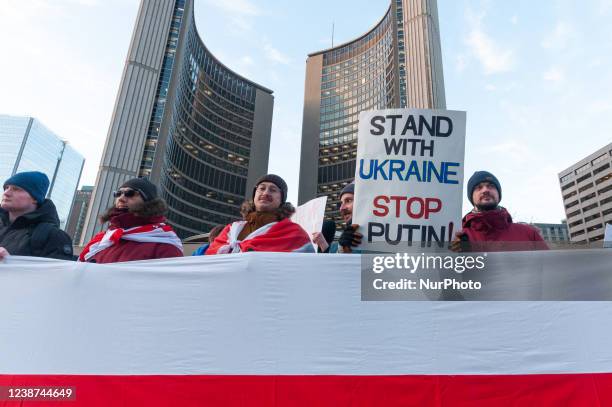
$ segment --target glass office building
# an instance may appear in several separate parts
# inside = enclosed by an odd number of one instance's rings
[[[182,238],[207,232],[217,224],[226,224],[240,217],[239,208],[257,178],[267,172],[273,103],[272,91],[241,76],[229,69],[210,52],[202,41],[195,25],[192,0],[161,0],[157,2],[142,1],[140,7],[125,69],[119,91],[99,172],[81,242],[87,242],[101,227],[96,221],[99,214],[112,204],[112,191],[127,179],[138,176],[147,177],[159,186],[161,196],[169,203],[168,221]]]
[[[76,189],[78,185],[84,163],[84,157],[34,118],[0,115],[0,180],[5,180],[16,173],[26,171],[39,171],[44,173],[49,177],[50,185],[47,197],[52,199],[57,208],[60,219],[61,229],[65,228]]]
[[[358,115],[363,111],[390,108],[445,108],[445,100],[436,1],[412,2],[405,0],[393,0],[382,19],[370,30],[356,39],[329,49],[310,54],[307,58],[300,172],[299,204],[316,197],[327,196],[326,218],[335,220],[340,228],[342,223],[339,213],[339,191],[354,178],[357,143]]]

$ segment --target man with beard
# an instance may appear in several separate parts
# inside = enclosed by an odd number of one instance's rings
[[[286,183],[280,176],[273,174],[267,174],[257,180],[252,192],[252,200],[245,201],[241,206],[242,221],[237,221],[227,225],[210,245],[205,254],[209,255],[237,253],[250,251],[273,252],[314,252],[313,246],[307,233],[297,224],[291,221],[290,217],[295,212],[295,208],[287,200],[288,187]]]
[[[79,261],[102,263],[108,263],[176,257],[183,257],[182,245],[181,241],[171,227],[165,223],[164,215],[167,209],[165,201],[158,197],[157,187],[145,178],[135,178],[127,181],[114,193],[115,201],[114,206],[108,209],[106,213],[99,218],[102,223],[110,222],[109,228],[93,237],[80,254]]]
[[[357,247],[360,246],[363,235],[357,231],[359,225],[356,224],[352,224],[352,216],[354,197],[354,190],[355,186],[354,182],[352,182],[344,187],[340,194],[340,213],[346,224],[345,228],[339,238],[338,245],[339,243],[338,253],[353,253],[358,251]]]
[[[499,205],[502,195],[501,185],[494,175],[486,171],[476,171],[468,181],[467,190],[468,198],[475,208],[463,218],[462,223],[463,229],[456,233],[455,237],[451,243],[451,250],[458,252],[465,251],[504,251],[527,250],[544,250],[549,248],[536,229],[530,225],[513,223],[512,219],[507,210]]]

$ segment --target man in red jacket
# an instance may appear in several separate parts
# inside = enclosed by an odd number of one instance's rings
[[[182,257],[183,253],[181,241],[171,227],[165,223],[164,213],[168,210],[164,200],[158,197],[156,186],[146,179],[142,178],[135,178],[127,181],[114,193],[115,203],[100,219],[102,223],[110,222],[108,229],[94,236],[90,242],[86,245],[79,257],[79,261],[84,261],[100,263],[108,263],[176,257]]]
[[[549,248],[536,229],[530,225],[513,223],[510,215],[505,208],[499,206],[502,194],[501,186],[497,178],[488,171],[478,171],[469,179],[467,189],[468,198],[475,208],[463,218],[462,223],[463,229],[455,234],[455,238],[451,243],[451,250],[458,252],[463,251],[509,251],[532,250],[544,250]]]

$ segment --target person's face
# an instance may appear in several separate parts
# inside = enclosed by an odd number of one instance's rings
[[[489,182],[485,181],[478,184],[474,189],[472,196],[472,200],[475,207],[480,210],[488,210],[495,209],[499,202],[499,193],[495,185]]]
[[[282,202],[282,194],[280,188],[273,183],[269,182],[261,182],[257,187],[255,192],[254,201],[255,207],[258,212],[269,212],[279,208]]]
[[[121,188],[114,193],[115,197],[115,208],[122,209],[133,209],[139,207],[145,202],[139,192],[130,188]]]
[[[9,212],[17,212],[32,211],[36,209],[37,203],[35,199],[25,190],[17,186],[11,185],[7,185],[4,189],[0,206],[5,210]]]
[[[340,202],[340,213],[344,221],[347,222],[351,220],[353,207],[354,194],[350,193],[346,193],[341,196]]]

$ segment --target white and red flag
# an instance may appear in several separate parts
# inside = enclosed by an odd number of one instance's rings
[[[77,263],[42,259],[10,257],[0,267],[0,405],[89,406],[141,405],[152,406],[489,406],[612,406],[612,355],[610,319],[612,308],[611,302],[437,302],[421,301],[361,302],[360,255],[326,255],[279,253],[243,253],[230,256],[208,256],[111,264]],[[33,402],[10,398],[9,389],[73,389],[72,401],[39,397]],[[490,261],[504,262],[504,253],[491,253]],[[509,273],[515,265],[508,262]]]

